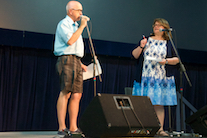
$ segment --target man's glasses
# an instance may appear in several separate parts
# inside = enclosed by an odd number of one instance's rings
[[[82,12],[84,10],[80,9],[71,9],[79,12]]]

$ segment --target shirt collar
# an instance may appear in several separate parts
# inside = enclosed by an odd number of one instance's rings
[[[75,22],[75,26],[76,26],[80,25],[78,23],[73,21],[71,18],[71,16],[70,18],[67,14],[66,17],[66,18],[71,25],[73,25]]]

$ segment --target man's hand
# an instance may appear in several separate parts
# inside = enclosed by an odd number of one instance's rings
[[[83,64],[81,64],[81,66],[84,72],[88,71],[87,70],[87,66]]]

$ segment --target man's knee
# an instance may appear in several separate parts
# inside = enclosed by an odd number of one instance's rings
[[[72,93],[71,98],[71,100],[80,100],[82,96],[82,93]]]
[[[71,94],[69,91],[69,93],[67,92],[61,91],[59,95],[59,97],[67,99],[69,99],[69,98]]]

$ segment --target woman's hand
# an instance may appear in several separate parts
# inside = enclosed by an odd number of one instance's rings
[[[141,40],[140,45],[143,49],[144,48],[147,42],[147,39],[145,38]]]
[[[162,65],[166,64],[175,65],[178,63],[179,63],[179,59],[176,57],[171,57],[173,58],[162,59],[162,61],[158,63],[160,63]]]
[[[167,60],[168,59],[162,59],[161,63],[160,61],[159,64],[164,65],[166,64]]]

